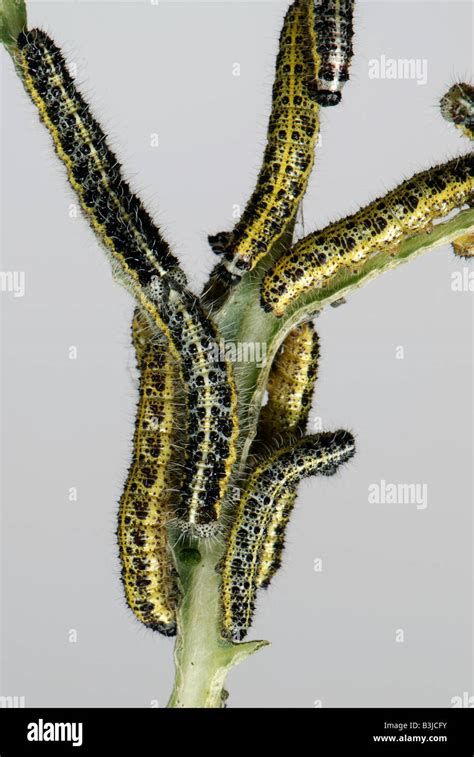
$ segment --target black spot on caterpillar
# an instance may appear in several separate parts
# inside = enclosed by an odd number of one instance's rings
[[[217,233],[213,235],[208,235],[208,241],[211,248],[214,253],[218,255],[225,253],[232,245],[233,235],[233,231],[223,231]]]
[[[342,267],[356,266],[378,251],[385,249],[395,249],[402,239],[415,232],[429,228],[433,221],[468,202],[472,195],[474,184],[472,155],[466,155],[420,173],[403,183],[384,197],[378,199],[355,214],[329,225],[326,229],[314,232],[297,242],[290,252],[279,259],[263,279],[261,294],[262,307],[280,317],[298,297],[312,288],[324,286]]]
[[[199,536],[208,536],[213,532],[236,453],[238,427],[235,390],[230,363],[219,355],[216,328],[194,295],[185,288],[183,273],[168,247],[122,179],[116,157],[107,149],[105,136],[75,87],[60,51],[44,32],[36,30],[19,35],[18,58],[25,86],[52,136],[56,151],[66,166],[69,180],[92,227],[106,248],[116,275],[131,292],[154,328],[164,334],[170,351],[178,366],[180,382],[186,389],[188,440],[181,502],[178,511],[178,524]]]
[[[244,638],[251,623],[254,610],[257,581],[265,538],[275,507],[275,502],[280,502],[284,492],[293,489],[301,478],[317,474],[324,475],[333,475],[340,465],[351,458],[355,451],[354,439],[348,432],[340,430],[333,433],[325,433],[309,436],[279,450],[256,466],[249,479],[237,508],[236,515],[229,536],[227,549],[221,568],[222,634],[225,638],[238,641]]]
[[[353,51],[352,45],[353,31],[353,14],[354,4],[353,0],[314,0],[314,28],[313,47],[317,52],[318,59],[316,65],[315,77],[309,83],[310,91],[317,102],[322,106],[332,106],[338,104],[341,99],[341,90],[349,78],[349,72]]]
[[[446,120],[452,123],[464,133],[470,140],[474,140],[474,87],[468,83],[458,83],[453,85],[440,101],[440,107],[442,115]]]
[[[225,265],[232,274],[238,275],[254,266],[281,236],[290,220],[294,217],[300,201],[305,191],[314,160],[314,147],[319,124],[317,104],[310,99],[307,84],[310,73],[309,51],[311,44],[308,25],[308,16],[311,5],[310,0],[296,0],[290,7],[286,15],[281,33],[272,98],[272,107],[262,168],[258,177],[256,187],[239,220],[232,232],[223,232],[210,237],[210,244],[216,252],[225,252]]]
[[[137,308],[133,322],[132,333],[140,375],[139,401],[133,445],[133,456],[126,484],[120,501],[117,532],[122,568],[122,579],[127,603],[134,614],[144,625],[168,636],[176,634],[176,607],[179,594],[177,576],[168,542],[167,523],[174,518],[173,495],[179,484],[173,465],[179,440],[179,426],[183,419],[179,418],[180,400],[177,396],[178,377],[176,363],[166,348],[166,342],[151,332],[145,318]]]
[[[317,379],[319,356],[319,339],[312,322],[307,322],[300,325],[288,334],[272,365],[267,386],[268,402],[261,410],[257,433],[257,441],[274,442],[275,438],[288,439],[297,432],[305,433],[308,416],[311,408],[314,386]],[[297,498],[297,487],[289,485],[287,489],[276,499],[270,521],[264,539],[256,582],[257,588],[267,588],[281,564],[285,541],[285,530]]]

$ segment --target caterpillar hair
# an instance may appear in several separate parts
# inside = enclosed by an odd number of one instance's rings
[[[280,317],[298,297],[313,288],[322,287],[343,267],[355,267],[380,250],[394,250],[403,239],[414,233],[429,228],[432,222],[445,216],[454,209],[466,204],[472,197],[474,182],[472,153],[419,173],[390,192],[353,215],[336,222],[321,231],[316,231],[302,239],[268,271],[262,282],[261,299],[263,309]]]
[[[309,97],[308,80],[311,71],[310,62],[314,65],[314,56],[310,56],[309,15],[312,11],[311,0],[295,0],[287,12],[281,33],[272,98],[272,107],[263,162],[255,188],[238,222],[232,232],[223,232],[210,237],[210,243],[215,252],[224,253],[225,259],[224,264],[232,275],[241,276],[243,272],[253,267],[270,249],[281,236],[290,220],[295,216],[299,203],[305,191],[314,160],[315,142],[319,126],[318,105]]]
[[[282,436],[297,431],[305,431],[307,420],[311,405],[314,387],[317,378],[319,358],[319,338],[312,322],[308,321],[298,326],[289,333],[276,356],[271,368],[267,385],[268,403],[261,409],[257,437],[271,441],[278,435]]]
[[[184,285],[184,277],[176,260],[141,206],[122,179],[116,157],[107,149],[105,137],[68,73],[64,59],[55,44],[43,31],[36,30],[21,34],[18,40],[19,56],[25,86],[52,136],[57,153],[66,166],[69,180],[92,227],[105,246],[117,277],[131,292],[155,331],[163,333],[178,367],[179,378],[186,391],[188,435],[182,498],[178,513],[178,524],[195,535],[205,537],[212,534],[235,457],[238,425],[235,389],[230,362],[220,356],[217,346],[217,330],[198,300]]]
[[[263,547],[276,502],[281,500],[282,494],[292,488],[304,477],[318,474],[333,475],[339,466],[351,458],[355,451],[354,439],[348,432],[340,430],[333,433],[324,433],[303,438],[291,445],[282,448],[258,464],[250,476],[237,508],[229,536],[227,549],[221,568],[222,634],[225,638],[238,641],[244,638],[251,623],[254,611],[257,582],[264,553]]]
[[[122,566],[122,579],[127,603],[134,614],[144,625],[169,637],[176,633],[176,606],[179,595],[177,576],[168,542],[167,525],[174,517],[173,493],[177,488],[176,473],[173,469],[179,438],[179,400],[177,396],[177,368],[164,343],[151,333],[142,314],[137,310],[133,322],[132,333],[140,374],[139,402],[133,444],[132,462],[119,506],[117,535]]]

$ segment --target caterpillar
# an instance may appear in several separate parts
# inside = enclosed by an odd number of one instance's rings
[[[318,104],[325,107],[337,105],[341,101],[343,85],[349,80],[349,72],[353,51],[352,43],[353,35],[353,20],[354,0],[314,0],[313,50],[317,52],[318,59],[315,68],[315,75],[309,82],[310,92]]]
[[[472,155],[465,155],[417,174],[355,214],[332,224],[323,230],[314,232],[302,239],[268,271],[263,280],[261,290],[261,302],[263,309],[279,317],[301,295],[311,289],[322,286],[343,267],[356,266],[381,249],[395,250],[398,244],[408,235],[429,228],[434,220],[441,218],[470,200],[474,187]]]
[[[290,220],[294,217],[300,201],[305,191],[314,160],[314,148],[319,125],[318,106],[309,96],[307,84],[310,73],[310,39],[308,25],[308,16],[311,11],[311,0],[295,0],[287,11],[281,32],[272,97],[272,106],[262,167],[254,190],[237,224],[231,232],[221,232],[208,238],[215,252],[224,252],[226,267],[231,274],[238,277],[245,271],[255,266],[281,236]]]
[[[314,386],[317,379],[319,355],[319,338],[311,321],[300,325],[288,334],[277,357],[272,364],[267,387],[268,401],[260,413],[257,435],[257,440],[264,440],[270,442],[278,436],[284,439],[297,432],[304,433],[312,402]],[[257,588],[267,588],[280,565],[284,548],[286,527],[296,501],[297,493],[297,486],[289,486],[276,501],[264,540],[256,584]]]
[[[108,146],[104,133],[93,117],[81,94],[76,89],[61,52],[52,40],[41,30],[35,29],[20,34],[18,40],[19,58],[26,88],[40,112],[40,116],[52,134],[57,152],[66,165],[74,188],[80,190],[83,208],[97,223],[94,230],[99,231],[99,224],[105,226],[108,233],[122,237],[131,257],[146,259],[163,275],[167,273],[174,275],[181,283],[185,283],[184,272],[137,196],[132,193],[128,184],[122,177],[119,162]]]
[[[270,441],[278,434],[282,435],[299,431],[305,431],[308,415],[310,410],[315,382],[317,378],[319,355],[319,338],[312,322],[305,322],[291,331],[286,338],[271,367],[267,386],[268,402],[261,410],[257,436]]]
[[[453,123],[466,136],[472,141],[474,138],[474,86],[468,83],[455,83],[441,99],[440,103],[440,107],[442,115],[446,120]]]
[[[166,525],[174,516],[172,494],[177,484],[172,465],[176,457],[175,448],[179,441],[179,431],[176,365],[167,350],[164,340],[159,341],[149,328],[146,320],[137,308],[132,325],[132,337],[140,373],[139,401],[133,445],[133,458],[119,507],[117,535],[122,566],[121,576],[128,605],[137,618],[146,626],[167,636],[176,635],[176,606],[179,595],[177,576],[168,542]]]
[[[459,82],[453,85],[441,99],[440,104],[441,114],[446,120],[452,123],[466,136],[472,141],[474,138],[474,88],[471,84]],[[471,233],[458,238],[452,242],[452,248],[455,255],[462,258],[469,258],[473,256],[474,252],[474,237]]]
[[[296,501],[297,493],[297,486],[294,485],[283,491],[275,501],[274,506],[262,544],[258,570],[255,581],[256,589],[268,588],[273,577],[281,566],[283,553],[285,544],[285,535],[287,526]]]
[[[185,287],[185,278],[177,261],[143,209],[122,178],[118,161],[108,148],[104,134],[75,88],[61,53],[52,40],[41,30],[33,30],[19,35],[17,54],[25,86],[51,135],[56,151],[66,167],[69,180],[91,225],[106,249],[116,276],[133,295],[155,331],[164,333],[172,357],[177,361],[180,382],[186,389],[188,434],[182,495],[177,514],[178,526],[198,536],[206,537],[214,533],[227,483],[235,459],[238,428],[236,393],[230,364],[217,349],[217,329],[195,295]]]
[[[222,634],[226,638],[237,642],[245,637],[253,616],[258,575],[262,558],[262,548],[276,502],[281,500],[282,494],[292,488],[304,477],[317,474],[328,476],[334,474],[340,465],[351,458],[355,451],[354,439],[348,432],[341,430],[332,433],[324,433],[306,437],[280,449],[256,466],[250,477],[237,507],[236,515],[230,531],[226,552],[221,567]]]

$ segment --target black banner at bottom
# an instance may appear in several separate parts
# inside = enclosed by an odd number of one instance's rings
[[[474,709],[228,709],[218,710],[114,709],[0,709],[0,757],[17,757],[21,755],[92,755],[103,749],[110,753],[117,752],[134,755],[145,748],[149,754],[162,752],[164,746],[170,750],[175,739],[178,752],[187,746],[214,749],[220,752],[233,750],[246,753],[251,745],[253,753],[260,742],[264,745],[266,754],[274,746],[281,751],[289,738],[290,753],[298,751],[304,746],[313,755],[351,754],[353,749],[363,755],[392,754],[447,755],[451,757],[474,757]]]

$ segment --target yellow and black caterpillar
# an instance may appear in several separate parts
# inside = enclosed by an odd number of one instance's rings
[[[289,333],[274,360],[270,372],[267,385],[268,399],[267,403],[261,410],[257,434],[257,438],[261,438],[268,442],[274,441],[275,437],[306,430],[306,424],[312,401],[314,387],[317,377],[319,357],[319,338],[311,321],[298,326]]]
[[[354,0],[314,0],[314,36],[313,45],[319,58],[314,80],[310,80],[310,92],[320,106],[330,106],[337,105],[341,100],[343,86],[349,80],[349,72],[353,51],[352,43],[353,35],[353,18]]]
[[[282,234],[287,224],[294,216],[305,191],[314,160],[315,142],[319,126],[318,105],[309,97],[308,82],[313,72],[314,58],[310,49],[309,19],[312,12],[311,0],[295,0],[287,11],[281,33],[272,98],[272,108],[263,163],[255,189],[245,208],[239,221],[231,232],[222,232],[209,238],[211,246],[218,253],[224,253],[225,260],[223,264],[231,275],[241,275],[243,271],[253,268],[260,258],[265,255]]]
[[[171,273],[184,283],[184,275],[176,259],[140,201],[123,178],[118,160],[107,144],[105,135],[76,87],[60,50],[46,33],[38,28],[21,34],[18,39],[19,59],[26,87],[39,111],[40,116],[52,134],[56,150],[68,169],[69,177],[76,192],[80,187],[80,198],[87,215],[95,221],[126,250],[127,257],[133,258],[135,268],[140,271],[140,262],[147,260],[160,274]]]
[[[354,438],[346,431],[337,431],[333,433],[324,433],[304,438],[280,449],[256,466],[250,477],[237,507],[221,569],[222,636],[237,642],[245,637],[253,616],[257,586],[266,535],[275,507],[285,491],[291,489],[304,477],[318,474],[328,476],[334,474],[340,465],[351,458],[355,451]]]
[[[440,102],[441,113],[446,120],[452,123],[464,133],[470,140],[474,140],[474,88],[471,84],[459,82],[453,85],[447,93],[442,98]]]
[[[472,154],[457,158],[416,175],[357,213],[332,224],[321,231],[317,231],[303,238],[269,270],[263,280],[261,292],[261,301],[264,309],[279,316],[302,294],[313,288],[321,287],[343,267],[353,268],[381,249],[395,250],[400,241],[413,233],[429,228],[433,221],[446,215],[454,209],[460,207],[471,199],[474,186],[474,161]]]
[[[179,476],[176,464],[176,448],[181,445],[180,432],[180,408],[182,400],[179,395],[177,366],[166,348],[166,343],[151,332],[145,319],[138,309],[134,317],[132,333],[140,375],[139,401],[133,445],[133,458],[119,508],[117,535],[122,565],[122,579],[127,602],[134,615],[145,625],[168,636],[176,634],[176,606],[179,596],[177,576],[168,542],[167,525],[174,517],[175,493],[179,484]]]
[[[319,339],[312,322],[306,322],[295,328],[286,338],[272,365],[267,386],[268,401],[260,413],[257,435],[257,440],[272,444],[278,436],[284,443],[288,439],[292,440],[297,432],[304,433],[306,429],[308,416],[311,408],[314,386],[317,378],[319,357]],[[286,528],[297,497],[297,485],[287,487],[275,501],[274,507],[264,540],[256,582],[257,588],[267,588],[280,566],[285,543]]]
[[[115,273],[132,293],[155,331],[161,331],[167,340],[169,349],[177,364],[180,381],[186,390],[188,436],[185,457],[182,497],[178,509],[178,524],[199,536],[209,536],[213,531],[235,457],[238,426],[235,389],[230,364],[219,352],[216,328],[196,297],[185,286],[185,277],[165,242],[122,177],[117,159],[109,149],[103,132],[75,87],[61,53],[52,40],[43,31],[33,30],[19,35],[17,56],[25,85],[53,139],[55,149],[67,168],[69,180],[92,227],[107,250]]]

